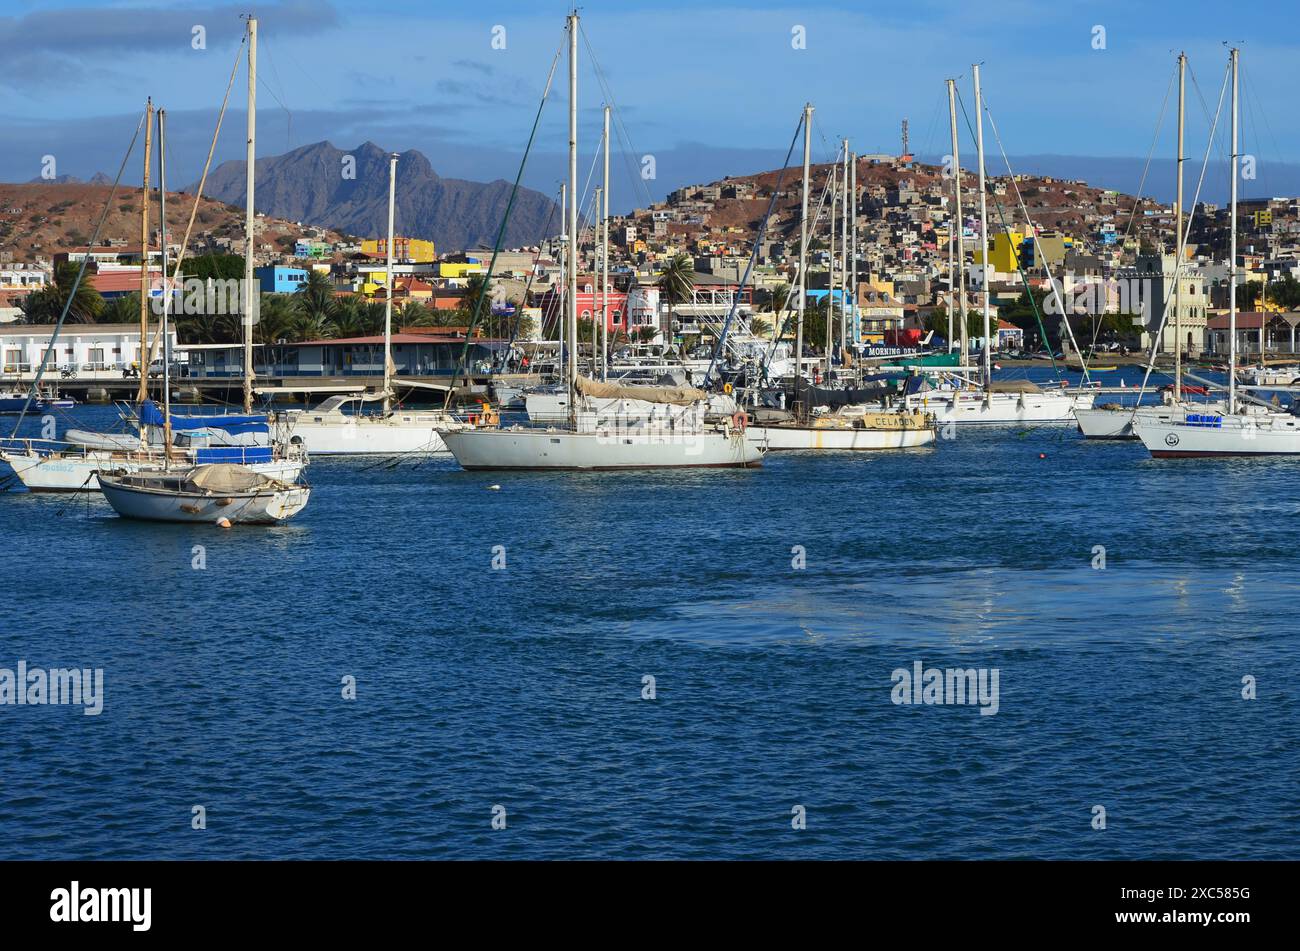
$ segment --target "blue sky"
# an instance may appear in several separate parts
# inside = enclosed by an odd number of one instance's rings
[[[592,0],[582,6],[584,30],[613,94],[634,155],[654,154],[658,177],[645,187],[633,180],[627,159],[615,160],[614,205],[626,208],[681,184],[773,167],[784,155],[804,100],[815,104],[814,158],[825,160],[843,135],[861,152],[897,151],[901,119],[910,118],[913,151],[925,156],[948,152],[943,79],[958,76],[969,99],[969,63],[982,61],[987,102],[1017,168],[1106,179],[1097,183],[1135,191],[1179,48],[1187,51],[1196,82],[1188,97],[1188,174],[1197,173],[1208,124],[1200,99],[1214,112],[1230,39],[1244,50],[1243,150],[1258,155],[1261,191],[1300,191],[1300,130],[1289,120],[1300,13],[1285,3],[1000,2],[987,4],[842,2],[713,4],[672,0]],[[565,4],[549,0],[457,2],[297,0],[244,4],[0,0],[0,44],[8,60],[0,75],[0,179],[19,182],[39,175],[42,156],[54,154],[61,174],[114,173],[147,94],[168,108],[173,183],[196,180],[242,27],[237,14],[251,7],[260,16],[259,154],[270,155],[325,138],[346,149],[369,139],[388,149],[422,149],[442,175],[482,180],[513,177],[552,58],[562,42]],[[567,93],[562,65],[525,183],[549,193],[563,176]],[[582,178],[598,140],[602,94],[585,42],[581,50]],[[243,83],[237,84],[218,159],[242,157]],[[1165,160],[1173,151],[1171,102],[1155,155]],[[206,28],[207,49],[191,49],[193,26]],[[1210,196],[1221,192],[1222,162],[1210,170]],[[806,28],[806,49],[791,48],[794,27]],[[506,49],[492,49],[492,29],[505,27]],[[1155,171],[1155,192],[1167,191],[1168,169]],[[990,137],[990,170],[1004,170]],[[1105,49],[1094,49],[1097,26],[1105,29]]]

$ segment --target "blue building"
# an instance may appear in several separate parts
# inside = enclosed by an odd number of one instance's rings
[[[254,273],[260,284],[261,291],[267,293],[293,294],[306,282],[308,273],[305,269],[278,265],[256,268]]]

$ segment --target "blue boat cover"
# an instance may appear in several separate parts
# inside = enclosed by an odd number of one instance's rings
[[[234,434],[247,433],[264,433],[269,431],[268,418],[265,414],[245,415],[206,415],[186,416],[173,413],[171,417],[171,423],[173,431],[184,431],[211,428],[218,428]],[[139,417],[142,424],[158,427],[164,424],[163,414],[154,400],[145,400],[141,406]]]

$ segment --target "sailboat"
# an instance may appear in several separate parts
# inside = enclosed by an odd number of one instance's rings
[[[147,374],[141,374],[138,411],[123,404],[121,416],[137,433],[98,433],[70,428],[60,440],[11,438],[0,449],[0,460],[8,464],[29,491],[94,491],[100,489],[99,470],[132,473],[171,463],[190,465],[221,463],[243,465],[271,478],[292,481],[298,478],[307,459],[302,449],[281,446],[273,437],[267,415],[216,414],[183,416],[162,412],[147,394]],[[142,223],[141,364],[146,365],[149,334],[148,218],[154,103],[147,102]],[[163,278],[167,277],[165,110],[156,110],[158,124]],[[170,349],[165,323],[154,338],[161,341],[165,352],[164,387],[169,388]],[[172,299],[164,294],[162,310],[166,315]],[[181,254],[172,279],[180,275]]]
[[[577,47],[578,16],[575,11],[567,16],[569,51],[569,137],[567,314],[566,327],[568,413],[567,426],[537,429],[514,426],[506,428],[439,429],[445,443],[464,469],[618,469],[694,467],[748,467],[760,464],[764,449],[745,438],[743,414],[715,423],[705,421],[705,393],[688,387],[626,387],[579,377],[577,363],[578,186],[577,181]],[[655,405],[652,415],[627,416],[617,413],[619,394]],[[589,397],[613,400],[614,412],[601,413],[589,402]]]
[[[239,524],[270,524],[286,521],[306,507],[310,494],[309,486],[276,479],[242,466],[227,464],[209,464],[186,469],[100,472],[100,490],[114,510],[122,517],[151,521]]]
[[[392,301],[395,281],[393,271],[396,169],[399,155],[392,153],[389,160],[389,179],[384,346],[384,374],[382,391],[378,394],[355,392],[338,393],[329,397],[316,407],[305,410],[286,410],[277,414],[277,421],[283,425],[291,445],[303,447],[313,455],[389,455],[445,453],[447,448],[438,430],[466,429],[470,424],[444,411],[394,409],[392,403],[395,376],[392,355]],[[360,411],[366,402],[382,401],[382,413],[367,414]],[[403,381],[407,386],[442,390],[446,388],[417,381]],[[261,388],[256,391],[261,395],[288,392],[293,388]],[[253,161],[250,144],[249,168]]]
[[[898,410],[883,407],[875,411],[854,403],[855,390],[821,390],[808,385],[801,374],[794,374],[796,414],[778,410],[756,410],[757,424],[746,427],[746,439],[769,450],[870,450],[920,447],[934,442],[937,435],[933,417],[923,412]],[[810,175],[812,104],[805,105],[803,115],[803,170],[801,205],[798,305],[796,316],[796,353],[802,350],[807,294],[806,280]],[[843,144],[845,166],[843,203],[842,272],[847,277],[849,152],[847,139]],[[828,304],[834,301],[834,184],[831,180],[831,290]],[[827,324],[826,377],[830,377],[834,322],[828,307]],[[847,321],[841,312],[841,340],[847,352]],[[814,408],[823,402],[836,404],[834,410],[828,405],[825,412],[814,413]]]
[[[1239,50],[1233,47],[1230,51],[1231,85],[1231,126],[1232,148],[1230,168],[1229,327],[1228,397],[1222,412],[1216,407],[1203,408],[1192,404],[1177,404],[1168,419],[1159,419],[1143,413],[1134,413],[1133,429],[1153,457],[1180,457],[1300,455],[1300,403],[1293,402],[1290,411],[1280,411],[1251,397],[1239,395],[1237,377],[1237,341],[1236,334],[1238,267],[1236,248],[1238,207],[1239,128],[1238,80]]]
[[[937,425],[964,424],[1071,423],[1077,409],[1091,407],[1096,395],[1083,390],[1069,391],[1065,385],[1049,389],[1027,380],[993,381],[992,376],[992,326],[987,272],[981,283],[984,346],[979,369],[964,366],[969,350],[965,302],[964,253],[962,247],[961,179],[957,120],[955,80],[947,80],[954,171],[955,215],[949,226],[955,231],[955,294],[959,309],[959,334],[963,366],[947,369],[933,368],[928,376],[922,378],[922,386],[905,395],[901,404],[907,411],[933,414]],[[972,65],[980,208],[980,237],[986,273],[989,248],[983,126],[983,105],[979,64]]]
[[[1136,416],[1150,417],[1153,421],[1167,423],[1186,411],[1179,407],[1183,393],[1181,366],[1181,333],[1178,328],[1181,312],[1182,271],[1185,258],[1185,234],[1183,222],[1183,181],[1186,55],[1180,52],[1177,58],[1178,90],[1175,215],[1175,260],[1172,297],[1175,319],[1175,384],[1170,399],[1161,404],[1144,405],[1139,402],[1130,405],[1112,404],[1075,409],[1075,417],[1079,431],[1087,440],[1134,441],[1139,439],[1133,424]],[[1165,294],[1166,310],[1152,339],[1151,360],[1153,364],[1162,337],[1170,296]],[[1199,405],[1194,412],[1199,413],[1223,408],[1222,403]],[[1141,400],[1146,380],[1135,398]]]

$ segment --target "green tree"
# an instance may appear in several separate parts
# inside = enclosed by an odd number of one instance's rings
[[[230,254],[208,254],[186,260],[184,266],[187,275],[205,280],[210,278],[223,279],[243,279],[245,269],[245,260],[242,255]]]
[[[691,296],[694,289],[694,267],[692,259],[684,253],[679,253],[666,262],[657,282],[660,291],[669,306],[670,327],[674,317],[674,307]]]
[[[332,318],[337,308],[337,304],[333,285],[328,276],[319,271],[309,269],[305,280],[297,290],[294,295],[298,309],[307,316],[322,323],[327,322]]]
[[[102,323],[129,323],[139,325],[140,296],[138,292],[132,292],[125,295],[115,297],[106,301],[98,316],[98,321]]]
[[[71,296],[72,300],[67,320],[79,323],[90,323],[97,320],[104,307],[104,300],[96,291],[93,284],[93,277],[88,269],[77,285],[77,276],[81,267],[80,263],[66,262],[56,265],[53,283],[31,294],[18,303],[27,324],[53,324],[58,320]],[[76,294],[71,292],[76,283]]]

